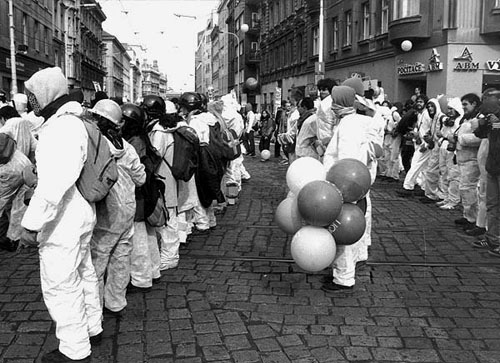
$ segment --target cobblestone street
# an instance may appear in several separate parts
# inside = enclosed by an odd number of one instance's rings
[[[243,187],[239,202],[218,217],[218,227],[207,235],[194,235],[181,249],[181,260],[178,269],[167,271],[149,293],[127,294],[128,306],[122,319],[105,316],[103,343],[93,350],[92,362],[139,363],[263,362],[268,363],[344,362],[500,363],[500,260],[470,246],[474,240],[456,228],[453,221],[460,216],[460,211],[443,211],[433,205],[423,204],[417,200],[396,197],[394,184],[377,181],[372,189],[373,217],[372,245],[368,263],[357,271],[357,282],[353,291],[336,293],[322,292],[320,279],[327,271],[315,274],[302,271],[291,260],[289,245],[291,239],[273,223],[275,207],[286,197],[285,168],[274,158],[264,163],[258,158],[246,157],[245,164],[252,177]],[[53,326],[42,299],[36,250],[14,253],[0,252],[0,362],[34,363],[44,352],[58,347]]]

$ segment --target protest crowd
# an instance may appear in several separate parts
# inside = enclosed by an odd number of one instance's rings
[[[0,95],[0,248],[11,252],[24,248],[38,248],[43,299],[56,326],[59,348],[44,355],[42,362],[90,362],[91,346],[101,342],[103,315],[120,316],[128,304],[126,294],[135,291],[147,292],[164,271],[178,267],[180,244],[189,243],[190,235],[207,234],[217,226],[217,216],[232,204],[245,182],[252,178],[244,167],[244,155],[268,162],[273,156],[280,159],[279,165],[286,167],[298,159],[308,157],[320,161],[327,170],[339,160],[356,158],[369,169],[372,184],[378,177],[394,184],[400,197],[415,198],[444,210],[463,209],[463,216],[453,222],[467,234],[477,237],[473,247],[488,249],[492,256],[500,257],[500,90],[488,89],[481,95],[434,95],[430,99],[419,90],[407,101],[390,103],[380,89],[365,89],[360,78],[352,77],[339,84],[331,79],[322,79],[317,83],[318,95],[305,95],[295,88],[277,110],[258,109],[249,103],[241,107],[233,92],[215,100],[194,92],[185,92],[178,99],[164,100],[160,96],[146,95],[139,104],[117,102],[100,93],[89,106],[84,104],[82,92],[69,90],[63,72],[58,67],[39,70],[25,84],[26,94],[16,94],[9,101],[4,91]],[[365,228],[363,236],[355,244],[339,246],[329,274],[324,276],[322,290],[332,292],[352,289],[356,281],[356,265],[367,261],[371,242],[371,203],[369,192],[366,196]]]

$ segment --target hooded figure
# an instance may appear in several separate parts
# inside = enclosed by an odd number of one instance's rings
[[[130,258],[132,247],[132,237],[134,233],[134,218],[136,209],[135,188],[143,185],[146,179],[145,169],[138,156],[133,146],[119,136],[119,131],[122,124],[122,112],[120,106],[110,99],[104,99],[97,102],[89,112],[96,120],[98,126],[105,136],[118,167],[118,179],[109,192],[105,199],[96,205],[96,213],[97,219],[92,236],[91,243],[92,259],[99,282],[100,297],[101,305],[113,313],[118,314],[126,307],[127,303],[125,295],[130,278]]]
[[[22,221],[22,225],[25,229],[20,242],[34,245],[38,242],[40,262],[41,287],[45,303],[52,318],[56,325],[56,336],[60,341],[58,349],[45,354],[42,358],[42,362],[65,362],[73,360],[90,361],[91,341],[98,342],[102,331],[102,312],[99,301],[98,281],[91,258],[90,241],[95,221],[95,208],[82,197],[75,184],[80,174],[87,156],[88,134],[82,121],[78,116],[84,111],[79,103],[69,101],[67,83],[60,68],[54,67],[44,69],[35,73],[25,84],[28,93],[28,99],[36,115],[44,117],[45,121],[40,130],[36,154],[38,183]]]
[[[428,149],[430,153],[429,159],[427,163],[427,167],[424,173],[425,191],[425,196],[420,200],[424,203],[435,203],[445,199],[445,195],[443,191],[440,190],[440,176],[439,161],[440,149],[438,145],[439,141],[441,126],[441,120],[443,116],[440,105],[437,99],[433,98],[427,102],[426,107],[431,119],[431,124],[429,129],[423,137],[424,147]]]
[[[16,144],[13,138],[6,133],[0,132],[0,215],[6,216],[6,224],[2,223],[2,228],[0,236],[0,248],[12,251],[17,248],[19,233],[13,234],[12,229],[13,224],[12,219],[11,204],[22,187],[24,183],[22,174],[24,169],[32,164],[25,155],[16,149]]]
[[[348,158],[357,159],[366,165],[369,161],[372,128],[373,118],[368,116],[357,114],[354,108],[355,98],[355,93],[354,89],[348,86],[335,86],[332,91],[332,109],[339,121],[324,155],[323,163],[327,172],[336,161]],[[352,289],[355,283],[355,267],[357,262],[367,258],[367,243],[364,239],[367,237],[366,232],[360,240],[351,245],[338,245],[336,255],[332,264],[333,272],[333,281],[332,276],[328,276],[322,287],[324,291],[335,291],[348,289]],[[371,219],[371,215],[367,214],[364,219]]]
[[[223,102],[223,108],[221,116],[228,128],[234,130],[238,138],[242,135],[244,128],[244,120],[239,112],[240,106],[231,92],[221,97],[221,101]],[[241,186],[242,180],[248,180],[251,176],[247,171],[243,164],[244,158],[242,154],[239,157],[231,161],[226,169],[225,175],[224,176],[226,188],[231,185],[236,185],[239,191],[241,191]]]
[[[458,166],[455,159],[455,150],[456,132],[460,126],[461,120],[464,113],[459,97],[447,99],[446,106],[448,107],[442,111],[446,114],[446,118],[442,118],[443,123],[441,131],[441,141],[439,162],[439,166],[441,177],[441,189],[444,194],[444,200],[442,204],[439,208],[445,210],[452,210],[460,203],[459,180],[460,176]],[[440,104],[445,104],[442,96]]]

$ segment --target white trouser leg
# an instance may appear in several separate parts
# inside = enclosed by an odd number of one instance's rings
[[[178,231],[178,221],[176,212],[175,208],[168,208],[169,215],[169,219],[166,226],[161,227],[157,228],[157,230],[161,236],[162,241],[161,242],[160,260],[161,262],[160,266],[160,270],[163,270],[177,267],[179,260],[179,244],[180,246]]]
[[[210,228],[210,224],[209,217],[207,213],[207,209],[200,205],[197,206],[193,208],[193,221],[196,226],[199,230],[206,230]]]
[[[68,357],[75,360],[85,358],[91,354],[89,336],[98,335],[102,330],[102,312],[99,301],[99,295],[97,277],[92,263],[89,243],[92,231],[90,229],[80,235],[49,241],[45,241],[39,246],[40,266],[40,272],[42,291],[45,303],[52,318],[56,324],[56,336],[60,341],[59,350]]]
[[[131,225],[129,229],[124,234],[120,236],[110,257],[107,269],[107,276],[104,288],[104,304],[107,309],[116,312],[123,310],[127,306],[126,293],[127,286],[130,281],[130,255],[132,246],[131,243],[131,239],[134,232],[133,225]]]
[[[131,269],[131,282],[134,286],[142,288],[147,288],[152,286],[153,273],[152,272],[152,262],[148,237],[145,221],[134,222],[134,233],[132,237],[132,248],[130,261]]]
[[[413,190],[414,188],[420,173],[426,169],[427,163],[430,156],[430,151],[420,152],[418,146],[414,153],[411,163],[411,167],[406,176],[403,184],[403,188],[409,190]]]

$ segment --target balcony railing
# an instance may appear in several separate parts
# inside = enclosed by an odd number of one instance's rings
[[[261,60],[261,51],[259,50],[257,51],[251,51],[247,54],[247,58],[246,58],[248,62],[252,62],[252,63],[256,62],[260,62]]]

